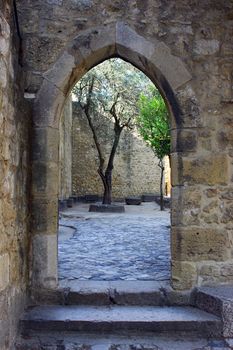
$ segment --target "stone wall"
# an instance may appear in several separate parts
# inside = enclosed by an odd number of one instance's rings
[[[0,2],[0,350],[6,350],[10,349],[14,341],[18,324],[19,315],[23,310],[25,303],[27,293],[28,277],[28,258],[29,254],[28,247],[28,182],[30,171],[28,165],[28,160],[30,147],[28,131],[29,123],[28,115],[29,111],[23,100],[23,92],[24,92],[22,71],[19,65],[19,39],[16,34],[16,30],[12,21],[13,15],[11,1],[4,0]]]
[[[169,1],[151,0],[119,1],[73,0],[21,0],[19,4],[19,19],[22,30],[24,49],[24,66],[27,71],[26,91],[36,94],[33,118],[37,136],[40,132],[48,138],[52,135],[57,135],[60,115],[64,101],[73,85],[92,67],[112,56],[118,56],[133,64],[147,74],[159,88],[165,99],[171,113],[172,137],[172,241],[172,283],[175,288],[188,289],[196,285],[233,282],[233,200],[233,139],[232,130],[233,122],[232,57],[233,37],[232,33],[233,7],[232,0],[221,1],[217,0],[195,1],[185,0]],[[39,179],[35,178],[34,200],[36,224],[32,229],[41,236],[35,241],[34,278],[40,285],[48,285],[48,281],[56,281],[56,269],[49,269],[51,258],[48,245],[56,247],[57,213],[56,203],[58,191],[53,172],[57,171],[58,162],[57,158],[58,146],[54,143],[52,162],[45,145],[45,156],[39,155],[35,162],[36,170],[43,174],[44,186],[40,186]],[[43,218],[38,216],[38,208],[43,208]],[[56,254],[54,251],[53,259],[54,267],[56,263]],[[40,241],[41,251],[35,248]],[[40,145],[40,136],[34,141]]]
[[[113,178],[113,198],[123,198],[127,196],[139,196],[145,193],[159,194],[160,188],[160,170],[158,166],[158,160],[152,151],[139,136],[136,131],[123,130],[117,151],[114,163]],[[99,159],[91,131],[86,118],[82,110],[78,108],[78,104],[73,102],[73,118],[72,141],[73,150],[72,163],[72,189],[74,194],[81,196],[87,194],[94,194],[103,195],[103,187],[102,182],[97,172]],[[101,125],[101,131],[98,127],[98,136],[107,161],[109,156],[112,142],[113,130],[113,124],[100,116],[97,125]]]
[[[72,167],[72,101],[70,96],[67,101],[65,105],[64,110],[60,121],[59,132],[60,133],[59,152],[59,199],[65,199],[72,195],[72,173],[71,175]]]

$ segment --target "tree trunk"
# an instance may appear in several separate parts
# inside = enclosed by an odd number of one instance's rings
[[[101,147],[98,139],[96,130],[92,121],[90,113],[90,106],[91,94],[93,90],[94,86],[94,79],[92,79],[89,89],[89,93],[86,105],[82,108],[84,111],[88,121],[91,130],[98,154],[99,160],[99,164],[98,173],[103,183],[104,189],[103,200],[102,204],[111,204],[112,200],[112,175],[114,158],[115,156],[121,133],[124,127],[129,126],[130,118],[127,123],[123,125],[120,125],[120,121],[117,117],[115,108],[117,101],[117,99],[111,108],[110,112],[113,117],[115,121],[114,126],[114,140],[108,162],[105,172],[104,171],[104,165],[105,161]]]
[[[163,185],[164,169],[165,169],[163,164],[163,160],[160,160],[159,162],[159,166],[161,170],[160,183],[160,210],[163,211],[164,209],[164,200],[163,189]]]
[[[103,204],[111,204],[112,200],[112,173],[114,166],[113,166],[115,154],[116,154],[117,147],[119,143],[120,136],[123,129],[124,128],[120,126],[118,121],[115,122],[114,133],[114,140],[109,158],[107,167],[104,176],[101,177],[103,182],[104,186]]]
[[[104,178],[105,181],[103,182],[104,186],[103,202],[101,203],[106,204],[111,204],[112,200],[112,171],[109,171],[106,175],[106,172]]]

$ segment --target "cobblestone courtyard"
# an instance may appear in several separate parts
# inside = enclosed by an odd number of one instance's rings
[[[126,206],[126,212],[122,214],[98,213],[88,213],[89,204],[79,204],[61,214],[59,230],[59,277],[60,281],[83,280],[105,280],[109,281],[114,280],[168,280],[170,276],[170,215],[169,210],[161,212],[157,204],[153,203],[143,203],[139,206]]]

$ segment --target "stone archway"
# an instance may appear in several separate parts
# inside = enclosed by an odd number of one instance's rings
[[[174,287],[182,289],[190,288],[196,283],[197,275],[195,264],[187,260],[180,244],[181,233],[178,228],[182,214],[183,186],[185,176],[183,166],[183,151],[192,155],[196,153],[196,137],[195,128],[200,125],[200,118],[198,104],[190,84],[191,76],[180,59],[171,54],[169,49],[165,44],[154,39],[149,41],[139,35],[126,24],[121,22],[112,25],[94,28],[78,35],[62,53],[51,69],[43,74],[43,80],[34,102],[33,109],[33,118],[34,128],[33,141],[32,224],[31,247],[31,279],[33,288],[53,288],[57,286],[57,226],[58,168],[59,120],[65,100],[71,89],[81,76],[94,66],[106,59],[117,56],[133,64],[148,76],[160,90],[170,111],[172,130],[172,183],[173,187],[172,216],[172,278]]]

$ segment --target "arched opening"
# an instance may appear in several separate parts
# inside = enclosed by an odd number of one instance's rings
[[[76,84],[72,94],[67,100],[60,124],[60,184],[59,188],[60,208],[60,221],[58,242],[59,280],[62,286],[67,287],[81,281],[170,281],[170,221],[169,196],[165,197],[160,211],[160,192],[165,193],[170,188],[170,166],[169,162],[170,128],[166,107],[160,94],[151,81],[143,73],[119,58],[107,60],[93,68]],[[109,162],[112,158],[110,169],[111,193],[106,193],[105,182],[105,174],[109,174]],[[151,142],[147,145],[145,141],[150,138]],[[94,209],[102,212],[89,212]],[[112,204],[108,203],[109,195]],[[119,213],[118,209],[125,210]]]
[[[57,231],[58,213],[57,209],[58,189],[58,167],[59,121],[66,99],[75,83],[92,67],[111,57],[119,57],[135,66],[150,78],[153,83],[158,87],[165,100],[171,117],[172,153],[171,157],[173,174],[172,179],[173,191],[176,199],[172,205],[172,239],[178,235],[174,229],[178,222],[177,206],[181,212],[182,168],[182,145],[177,137],[177,131],[181,136],[182,128],[186,127],[189,120],[184,120],[184,110],[193,93],[191,88],[187,88],[187,84],[191,77],[181,61],[172,55],[169,50],[164,44],[157,42],[151,43],[140,36],[123,23],[118,23],[114,26],[100,28],[81,34],[73,40],[51,69],[45,73],[43,82],[37,94],[34,106],[34,124],[33,177],[32,234],[31,275],[33,287],[50,288],[57,286]],[[176,251],[172,249],[172,279],[177,288],[189,288],[196,282],[196,270],[194,266],[186,262]],[[189,278],[182,271],[192,272]]]

